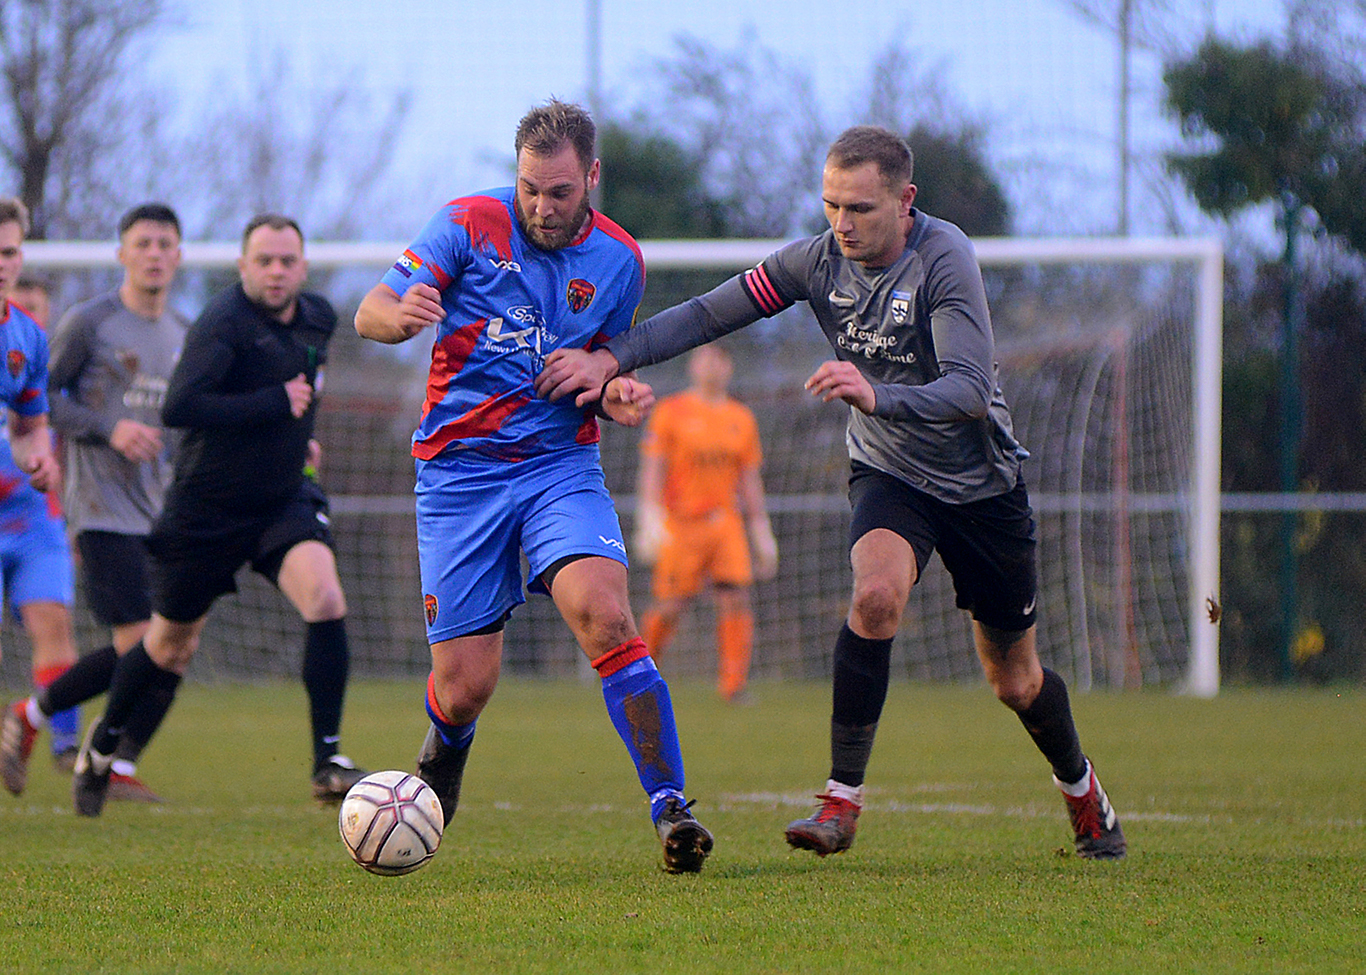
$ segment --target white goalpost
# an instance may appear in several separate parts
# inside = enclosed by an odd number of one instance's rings
[[[974,241],[988,286],[1003,383],[1022,440],[1032,455],[1025,468],[1040,537],[1040,654],[1080,689],[1160,684],[1205,697],[1219,691],[1218,628],[1210,619],[1219,598],[1220,446],[1223,251],[1215,239],[985,238]],[[380,674],[424,672],[429,662],[421,626],[407,441],[420,399],[426,361],[423,348],[382,348],[361,342],[346,325],[355,303],[407,244],[316,242],[307,246],[314,286],[328,294],[342,313],[319,421],[340,563],[353,601],[353,659],[359,671]],[[782,555],[779,579],[756,587],[755,677],[780,678],[828,673],[831,640],[848,605],[847,514],[842,408],[813,406],[797,393],[810,365],[829,352],[802,307],[749,329],[737,354],[736,394],[760,415],[769,498]],[[269,589],[246,579],[241,594],[214,611],[199,667],[250,675],[292,671],[293,621]],[[941,571],[933,570],[918,586],[893,658],[895,673],[923,679],[964,679],[977,675],[968,629]],[[785,241],[641,241],[650,276],[645,310],[671,303],[760,260]],[[113,243],[34,241],[25,245],[26,266],[56,278],[71,276],[61,297],[76,301],[116,282]],[[510,667],[536,673],[573,674],[577,653],[552,610],[533,599],[509,624]],[[177,300],[189,313],[226,281],[240,251],[236,242],[186,243]],[[629,430],[604,433],[604,466],[626,523],[632,511],[636,438]],[[705,609],[666,658],[675,672],[704,674],[715,666]],[[662,366],[645,375],[663,393],[682,376]],[[633,604],[648,602],[648,573],[632,571]]]

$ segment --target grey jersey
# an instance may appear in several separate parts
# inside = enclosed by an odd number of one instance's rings
[[[871,270],[843,256],[831,231],[787,245],[755,267],[702,296],[650,318],[606,344],[625,370],[662,360],[785,309],[800,299],[807,302],[839,358],[854,363],[872,386],[877,400],[872,415],[851,407],[847,438],[851,458],[890,474],[948,503],[965,503],[1005,493],[1015,487],[1026,452],[1016,440],[994,362],[994,340],[981,275],[971,244],[955,225],[913,210],[914,221],[905,251],[890,268]]]
[[[109,439],[116,423],[124,418],[161,428],[161,411],[169,378],[180,353],[188,322],[171,309],[154,321],[132,312],[114,292],[74,306],[59,322],[52,337],[49,379],[51,421],[65,441],[65,503],[67,519],[73,531],[97,530],[145,536],[159,513],[172,475],[171,450],[175,436],[168,430],[162,455],[147,462],[132,462],[110,447]]]

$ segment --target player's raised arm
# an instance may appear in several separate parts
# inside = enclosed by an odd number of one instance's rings
[[[415,283],[401,296],[385,283],[379,283],[362,300],[354,320],[356,330],[362,337],[388,344],[398,344],[411,338],[427,327],[439,323],[445,316],[440,293],[435,287],[424,283]]]

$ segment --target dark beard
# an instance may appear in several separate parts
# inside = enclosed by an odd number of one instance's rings
[[[586,193],[577,210],[563,226],[552,231],[547,231],[530,226],[518,199],[514,193],[514,210],[519,224],[525,236],[540,250],[551,251],[562,249],[571,243],[583,227],[591,210],[589,199]]]

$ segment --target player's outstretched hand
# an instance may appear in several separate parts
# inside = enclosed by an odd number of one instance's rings
[[[807,390],[827,403],[839,399],[867,414],[872,414],[876,404],[876,397],[871,385],[853,363],[840,360],[833,360],[822,363],[804,385]]]
[[[599,348],[591,352],[575,348],[560,348],[551,352],[546,358],[544,367],[534,382],[536,394],[553,402],[576,392],[575,405],[582,407],[592,403],[606,382],[617,374],[620,364],[608,350]]]
[[[616,377],[609,381],[604,388],[600,405],[602,410],[610,419],[624,426],[637,426],[644,421],[655,401],[652,387],[640,380],[626,377]]]

